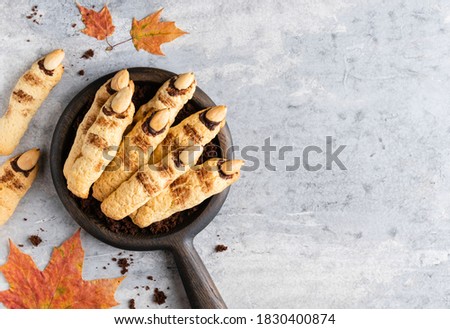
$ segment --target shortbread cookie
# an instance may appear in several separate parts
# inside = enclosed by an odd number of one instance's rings
[[[12,153],[27,130],[31,120],[52,89],[61,79],[64,69],[61,63],[64,57],[64,52],[61,48],[50,53],[32,64],[31,68],[23,75],[20,78],[13,90],[10,99],[8,109],[4,116],[0,120],[0,155],[8,155]]]
[[[39,149],[32,149],[20,155],[10,159],[0,167],[0,225],[3,225],[11,216],[14,212],[20,201],[28,191],[35,179],[38,171],[38,167],[37,163],[40,155]]]
[[[234,160],[216,159],[209,159],[201,165],[196,166],[191,170],[177,179],[167,188],[157,196],[149,201],[130,216],[136,225],[142,228],[167,218],[173,214],[194,207],[210,197],[221,192],[240,178],[240,169],[244,162],[241,160]]]
[[[193,114],[174,127],[170,128],[166,137],[154,151],[151,157],[151,163],[156,163],[160,161],[171,151],[180,147],[184,147],[195,144],[204,146],[214,138],[225,124],[225,120],[227,109],[225,106],[216,106],[214,107],[208,108]]]
[[[121,185],[125,181],[129,179],[139,168],[148,163],[151,154],[156,147],[165,137],[169,129],[170,110],[164,109],[149,114],[143,120],[139,121],[129,133],[124,138],[114,160],[110,163],[101,176],[94,184],[93,189],[93,195],[97,200],[102,201]]]
[[[190,169],[190,167],[194,166],[203,151],[202,147],[198,145],[194,145],[183,149],[177,150],[168,154],[168,156],[159,163],[154,165],[145,165],[138,170],[131,178],[120,185],[118,189],[111,194],[102,202],[101,207],[104,214],[108,217],[115,220],[121,220],[138,209],[154,197],[160,193],[176,179]]]
[[[131,100],[134,90],[134,85],[130,80],[130,85],[122,89],[118,92],[110,97],[100,111],[95,121],[87,132],[81,151],[79,158],[75,161],[68,175],[67,179],[68,189],[77,196],[85,199],[88,197],[90,188],[95,181],[99,178],[106,167],[115,156],[125,130],[132,121],[135,109]]]
[[[79,126],[77,132],[73,145],[65,163],[63,171],[65,177],[67,178],[72,167],[76,159],[79,157],[85,138],[87,132],[95,121],[102,107],[111,95],[129,85],[129,72],[125,69],[116,73],[113,78],[110,79],[100,87],[96,93],[92,104]]]
[[[197,84],[193,73],[185,73],[174,77],[173,77],[164,83],[159,89],[153,98],[147,103],[141,106],[135,115],[134,122],[140,121],[150,113],[167,108],[170,112],[169,126],[171,126],[175,119],[178,113],[187,102],[193,97]]]

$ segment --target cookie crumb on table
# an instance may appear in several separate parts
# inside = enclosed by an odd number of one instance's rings
[[[80,70],[79,72],[78,70],[78,75],[83,76],[84,76],[85,72],[84,70]]]
[[[42,242],[42,239],[37,235],[31,235],[29,238],[30,243],[34,246],[36,247],[37,246]]]
[[[117,262],[117,263],[121,269],[121,274],[124,274],[128,272],[128,268],[130,265],[130,264],[126,258],[120,258]]]
[[[161,291],[157,288],[155,288],[154,291],[153,297],[153,301],[159,305],[160,305],[164,304],[167,298],[167,297],[163,291]]]
[[[37,5],[33,5],[35,6],[32,6],[31,13],[27,15],[26,16],[27,19],[32,21],[34,23],[39,25],[40,24],[38,20],[37,21],[37,17],[42,17],[42,14],[39,14],[38,10],[38,6]]]
[[[217,245],[215,248],[215,250],[218,254],[218,252],[223,252],[227,250],[228,248],[229,247],[222,244],[219,244],[221,245]]]
[[[94,55],[94,51],[92,49],[88,49],[90,50],[85,51],[83,55],[80,57],[84,59],[89,59],[93,57]]]
[[[130,299],[128,305],[130,310],[131,309],[136,309],[135,304],[135,299]]]

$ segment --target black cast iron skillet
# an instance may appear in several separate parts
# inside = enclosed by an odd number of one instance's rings
[[[117,248],[136,251],[145,251],[162,249],[171,251],[174,255],[176,263],[192,308],[227,308],[208,272],[193,245],[193,238],[210,223],[219,211],[227,196],[229,189],[203,202],[187,221],[176,227],[169,233],[156,235],[147,233],[132,235],[122,232],[114,232],[102,224],[104,220],[85,210],[71,193],[66,189],[66,181],[63,175],[63,165],[73,142],[76,130],[73,123],[80,121],[99,87],[115,74],[112,73],[93,82],[75,96],[66,108],[59,120],[55,129],[51,146],[50,159],[51,173],[56,190],[64,206],[76,222],[85,230],[93,236],[101,241]],[[132,68],[128,70],[131,78],[136,84],[148,84],[154,91],[176,73],[154,68]],[[228,150],[228,154],[220,154],[228,159],[234,158],[231,150],[232,140],[228,126],[224,126],[214,142],[219,145],[221,150]],[[213,101],[198,87],[189,105],[197,110],[215,105]],[[154,95],[148,95],[148,99]]]

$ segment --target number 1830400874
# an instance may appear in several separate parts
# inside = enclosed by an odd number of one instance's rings
[[[295,324],[299,325],[320,324],[335,324],[335,319],[334,314],[328,314],[324,313],[320,314],[308,314],[310,313],[302,314],[275,314],[257,314],[257,324]]]

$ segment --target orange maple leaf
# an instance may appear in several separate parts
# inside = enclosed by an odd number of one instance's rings
[[[134,46],[138,50],[142,49],[156,55],[164,55],[160,48],[161,44],[169,42],[187,33],[188,32],[183,31],[175,26],[175,22],[160,22],[160,16],[163,9],[151,14],[139,21],[133,18],[132,24],[132,28],[130,32]]]
[[[114,33],[115,27],[113,24],[111,15],[109,10],[106,5],[98,12],[95,11],[82,6],[76,2],[76,4],[82,16],[82,20],[86,27],[86,28],[81,31],[83,33],[99,40],[103,40]]]
[[[80,229],[73,236],[64,242],[61,246],[54,249],[51,259],[44,271],[40,271],[30,256],[23,253],[10,241],[10,253],[7,261],[0,269],[10,286],[9,290],[0,292],[0,300],[7,308],[16,309],[39,309],[43,308],[64,309],[110,308],[117,305],[114,296],[116,290],[124,277],[86,281],[82,280],[82,271],[84,255],[80,237]]]

